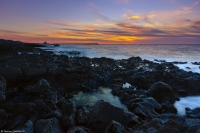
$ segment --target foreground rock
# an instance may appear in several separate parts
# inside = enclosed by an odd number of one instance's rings
[[[188,117],[195,118],[200,118],[200,107],[198,108],[192,109],[188,108],[184,109],[186,110],[186,114]]]
[[[94,133],[91,131],[89,131],[91,130],[85,127],[79,126],[73,126],[75,127],[71,127],[67,132],[68,133]]]
[[[6,110],[0,109],[0,128],[1,128],[6,124],[8,119],[8,114],[4,111]]]
[[[91,106],[87,105],[81,105],[83,106],[79,106],[76,112],[76,120],[78,125],[82,125],[85,126],[89,120],[92,108]]]
[[[5,79],[1,76],[0,77],[0,101],[1,101],[5,100],[6,96],[5,92],[6,90],[6,86],[7,84]]]
[[[190,62],[194,65],[200,65],[200,62]]]
[[[97,132],[104,132],[107,125],[113,120],[120,123],[120,124],[126,128],[130,126],[134,126],[138,121],[138,117],[132,113],[124,109],[119,108],[114,106],[107,102],[103,101],[98,101],[94,106],[92,110],[88,124],[88,128],[89,127]]]
[[[106,128],[105,133],[128,133],[121,124],[115,121],[111,121],[110,123]]]
[[[94,133],[103,132],[124,133],[128,132],[132,133],[155,132],[180,132],[182,133],[199,132],[200,121],[199,120],[199,108],[195,109],[191,109],[187,108],[186,112],[187,116],[181,116],[177,115],[177,111],[173,104],[180,96],[200,95],[200,75],[197,73],[188,72],[181,70],[172,63],[164,61],[159,61],[163,63],[157,63],[147,60],[143,60],[139,57],[132,57],[128,59],[117,60],[106,58],[69,57],[63,55],[57,56],[52,53],[34,47],[40,44],[27,44],[20,42],[0,40],[0,129],[7,130],[23,130],[30,133],[37,132],[43,132]],[[70,98],[75,94],[82,92],[96,92],[100,86],[109,87],[114,95],[119,97],[122,103],[127,106],[128,110],[116,107],[105,101],[99,101],[94,106],[86,105],[80,105],[71,101]],[[128,88],[123,87],[126,83],[130,84]]]
[[[60,126],[58,119],[54,118],[49,118],[51,119],[44,119],[38,120],[35,124],[35,129],[36,133],[64,133]]]
[[[171,103],[174,103],[176,99],[174,93],[172,89],[169,85],[162,82],[157,82],[155,83],[149,88],[148,92],[147,92],[149,96],[151,96],[160,103],[162,103],[168,101]]]
[[[28,86],[24,88],[24,91],[31,94],[35,93],[37,94],[38,92],[39,96],[38,98],[46,99],[51,100],[56,103],[60,100],[57,100],[61,97],[58,97],[59,95],[56,89],[50,86],[47,80],[43,79],[41,79],[36,85],[32,86]]]

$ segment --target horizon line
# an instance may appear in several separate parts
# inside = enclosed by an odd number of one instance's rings
[[[93,42],[83,43],[85,42],[81,43],[80,42],[76,42],[68,43],[70,42],[62,43],[48,43],[47,41],[41,42],[43,43],[39,42],[27,42],[18,40],[6,39],[0,38],[0,40],[14,41],[24,43],[40,44],[44,44],[44,42],[47,42],[47,45],[52,45],[56,44],[65,45],[71,45],[69,44],[76,45],[200,45],[200,43],[159,43],[161,44],[157,43],[103,43]]]

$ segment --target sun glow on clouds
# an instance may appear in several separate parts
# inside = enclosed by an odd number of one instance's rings
[[[59,43],[82,42],[87,43],[91,42],[117,44],[123,43],[124,44],[129,44],[141,42],[147,42],[150,40],[159,40],[162,38],[176,38],[174,37],[183,38],[200,38],[200,23],[199,12],[195,11],[193,8],[199,4],[199,1],[196,1],[190,6],[179,7],[179,8],[172,10],[158,11],[154,10],[146,12],[135,12],[132,10],[123,9],[123,14],[119,14],[119,19],[115,20],[101,14],[101,7],[98,7],[98,4],[88,3],[88,6],[95,10],[91,11],[96,15],[94,20],[90,21],[85,21],[55,20],[57,19],[46,20],[42,22],[44,27],[33,30],[20,30],[4,30],[7,28],[1,29],[0,27],[0,36],[6,39],[7,37],[8,39],[12,38],[17,40],[39,42],[48,41],[54,43]],[[131,2],[131,0],[115,0],[115,1],[124,5]],[[34,24],[30,22],[27,26]],[[20,23],[23,25],[23,22]]]

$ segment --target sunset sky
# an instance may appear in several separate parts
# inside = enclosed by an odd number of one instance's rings
[[[42,42],[46,41],[50,43],[88,43],[111,44],[200,44],[200,0],[0,0],[0,38],[7,39],[24,41],[25,42]]]

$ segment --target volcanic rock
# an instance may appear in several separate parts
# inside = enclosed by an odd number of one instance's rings
[[[64,133],[61,127],[60,126],[58,119],[54,117],[54,118],[45,119],[41,119],[37,121],[36,120],[35,127],[35,132],[38,133]]]
[[[78,125],[86,125],[87,121],[88,122],[90,115],[92,107],[88,105],[82,105],[77,109],[76,114],[76,120]]]
[[[174,103],[176,98],[175,97],[173,90],[168,84],[161,82],[157,82],[155,83],[149,88],[147,93],[148,95],[153,97],[154,99],[160,103],[168,101],[171,103]]]
[[[23,75],[21,69],[18,67],[14,67],[16,68],[6,65],[2,66],[0,66],[0,75],[4,76],[7,81],[15,81],[17,78],[22,76]]]
[[[6,96],[5,91],[6,91],[6,87],[7,83],[5,79],[1,76],[0,77],[0,101],[1,101],[5,100]]]
[[[5,110],[4,109],[0,109],[0,128],[4,126],[7,122],[8,116]]]
[[[109,103],[102,100],[100,101],[98,101],[93,107],[88,124],[88,128],[89,127],[97,132],[104,132],[105,129],[108,124],[113,120],[117,122],[118,122],[125,127],[132,126],[138,122],[138,117],[134,115],[134,114],[130,112],[125,109],[122,109],[114,106]]]
[[[69,133],[92,133],[94,132],[90,131],[91,130],[87,128],[82,126],[76,126],[69,128],[70,129],[66,132]]]
[[[121,124],[115,121],[111,121],[110,123],[106,128],[105,133],[128,133]]]
[[[186,110],[186,115],[189,117],[196,118],[200,118],[200,108],[191,109],[189,108],[184,109]]]

